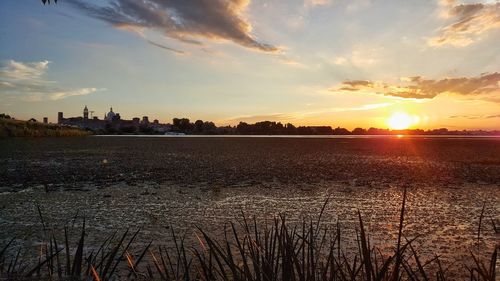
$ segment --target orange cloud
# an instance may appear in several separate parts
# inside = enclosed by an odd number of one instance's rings
[[[477,41],[480,35],[494,29],[500,28],[500,3],[484,4],[480,3],[455,5],[455,1],[446,1],[444,4],[448,11],[445,17],[452,19],[452,22],[448,25],[441,28],[439,36],[429,39],[428,44],[432,46],[436,46],[451,45],[461,47],[469,45]]]
[[[345,81],[338,86],[329,90],[336,92],[355,92],[359,91],[379,94],[383,95],[403,98],[422,99],[430,99],[445,93],[449,93],[466,96],[471,96],[482,97],[486,100],[497,101],[489,97],[500,94],[500,73],[495,72],[490,74],[482,74],[477,77],[469,77],[447,78],[437,80],[429,79],[425,79],[420,76],[408,77],[403,80],[404,85],[396,85],[389,83],[376,81],[362,80],[351,80]]]

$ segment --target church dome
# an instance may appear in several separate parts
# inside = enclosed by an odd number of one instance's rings
[[[116,114],[114,113],[112,107],[110,108],[110,112],[107,113],[106,118],[107,120],[112,121]]]

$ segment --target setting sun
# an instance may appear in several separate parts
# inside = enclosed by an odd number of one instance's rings
[[[388,125],[389,125],[390,129],[396,130],[400,130],[407,129],[418,122],[418,117],[413,117],[406,113],[402,112],[397,112],[392,115],[387,121]]]

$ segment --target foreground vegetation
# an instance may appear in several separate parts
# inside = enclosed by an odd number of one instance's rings
[[[0,118],[0,138],[13,137],[53,137],[76,136],[85,136],[90,134],[90,132],[81,129],[69,127],[66,127],[54,124],[46,124],[38,122],[34,120],[30,121],[24,121],[5,118]]]
[[[419,255],[414,244],[418,237],[408,238],[404,236],[406,193],[404,190],[397,238],[394,242],[394,252],[383,253],[371,245],[369,236],[365,229],[361,214],[358,210],[359,228],[357,234],[357,252],[347,250],[339,223],[331,229],[322,223],[323,212],[328,203],[327,199],[316,220],[304,220],[298,224],[289,222],[284,215],[277,216],[270,225],[260,224],[243,216],[240,221],[228,224],[223,236],[216,238],[199,227],[194,230],[197,241],[196,245],[186,245],[184,236],[180,237],[171,229],[171,247],[152,245],[152,241],[135,252],[131,249],[140,230],[133,233],[113,234],[98,245],[86,245],[85,217],[79,231],[69,225],[59,232],[44,221],[43,211],[37,205],[45,239],[40,245],[39,253],[29,261],[21,259],[26,249],[12,247],[14,239],[0,249],[0,277],[10,280],[42,279],[59,280],[261,280],[443,280],[448,280],[448,273],[438,255],[426,261]],[[460,275],[469,280],[496,280],[497,248],[486,262],[472,253],[470,255],[471,263],[466,265]],[[78,233],[76,248],[70,247],[71,233]],[[478,240],[481,232],[482,213],[478,230]]]

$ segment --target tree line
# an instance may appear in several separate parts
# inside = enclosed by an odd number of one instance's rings
[[[172,124],[166,124],[170,127],[169,131],[171,132],[195,135],[467,135],[500,136],[500,130],[487,131],[483,130],[450,130],[446,128],[441,128],[429,130],[416,129],[394,130],[371,127],[367,129],[358,127],[352,130],[340,127],[334,128],[330,126],[296,126],[290,123],[285,123],[270,121],[262,121],[251,124],[244,122],[240,122],[235,126],[216,126],[215,122],[199,120],[192,122],[187,118],[173,118]],[[158,134],[163,132],[156,130],[150,126],[146,126],[142,125],[136,128],[135,126],[126,126],[116,129],[111,124],[107,124],[103,132],[93,132],[99,134]],[[15,119],[4,113],[0,113],[0,119]],[[33,118],[31,121],[36,122]]]
[[[236,135],[397,135],[401,134],[408,135],[500,135],[500,131],[468,130],[450,130],[443,128],[428,130],[416,129],[394,130],[371,127],[367,129],[358,127],[352,130],[340,127],[334,128],[330,126],[296,126],[290,123],[284,124],[280,122],[270,121],[263,121],[250,124],[245,122],[241,122],[235,126],[225,126],[217,127],[214,123],[209,121],[197,120],[193,123],[187,118],[174,118],[171,128],[172,132],[188,134],[225,135],[231,134]]]

